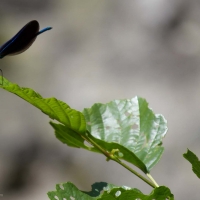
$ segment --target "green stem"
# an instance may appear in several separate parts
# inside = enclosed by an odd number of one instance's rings
[[[149,185],[154,188],[156,188],[156,185],[152,182],[147,179],[136,171],[131,168],[120,160],[116,159],[118,160],[114,159],[111,159],[113,160],[120,164],[121,165],[134,174],[145,182]]]
[[[110,153],[106,151],[100,146],[91,139],[88,137],[87,138],[82,136],[82,138],[98,149],[108,158],[111,159],[110,157]]]
[[[160,187],[159,186],[152,176],[151,175],[147,173],[148,174],[146,174],[149,178],[154,184],[156,187]]]
[[[146,178],[134,170],[124,163],[122,161],[112,154],[111,154],[103,149],[103,148],[96,143],[88,137],[86,139],[84,136],[84,139],[98,149],[109,159],[114,161],[118,163],[134,174],[145,182],[152,187],[155,188],[157,187],[157,184],[154,184],[157,182],[150,181]],[[154,181],[153,177],[151,180],[153,179]]]

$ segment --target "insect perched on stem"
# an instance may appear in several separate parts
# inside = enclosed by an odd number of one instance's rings
[[[52,29],[52,27],[47,27],[39,31],[39,23],[35,20],[33,20],[28,23],[14,36],[0,47],[0,59],[8,55],[16,55],[21,53],[27,50],[33,43],[38,35],[44,32]],[[0,70],[2,75],[2,86],[3,84],[3,74],[2,70]]]

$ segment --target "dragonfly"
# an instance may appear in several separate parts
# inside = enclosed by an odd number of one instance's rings
[[[20,31],[9,40],[2,45],[0,47],[0,59],[4,58],[6,56],[16,55],[21,53],[27,50],[33,43],[37,37],[39,35],[47,31],[52,29],[52,27],[47,27],[39,31],[39,25],[38,21],[34,20],[33,20],[29,22],[21,29]],[[1,69],[0,68],[2,76],[3,78],[3,73]]]

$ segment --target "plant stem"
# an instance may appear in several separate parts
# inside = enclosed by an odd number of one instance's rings
[[[145,182],[152,187],[155,188],[157,187],[155,183],[152,181],[152,182],[147,179],[143,176],[133,169],[131,168],[120,160],[118,159],[111,159],[113,160],[120,164],[121,165],[134,174]]]
[[[100,146],[90,138],[89,137],[85,138],[84,136],[84,139],[90,143],[95,147],[101,151],[107,158],[114,161],[118,163],[134,174],[145,182],[149,185],[154,188],[158,187],[157,183],[154,180],[151,176],[150,177],[148,176],[149,177],[151,181],[150,181],[146,178],[124,163],[118,158],[112,154],[106,151]],[[151,174],[147,174],[149,175]]]
[[[154,184],[156,187],[160,187],[159,186],[152,176],[148,173],[146,174],[149,178]]]

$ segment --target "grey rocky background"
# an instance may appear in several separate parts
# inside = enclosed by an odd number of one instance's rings
[[[21,55],[0,59],[0,67],[3,71],[6,78],[24,87],[30,87],[45,97],[50,97],[54,96],[66,102],[75,109],[82,110],[96,102],[106,103],[114,99],[132,98],[137,95],[146,98],[154,112],[163,114],[168,121],[169,130],[164,142],[165,151],[161,160],[153,169],[151,173],[160,185],[167,185],[174,194],[176,199],[199,199],[200,192],[195,185],[199,185],[199,179],[192,173],[190,164],[181,156],[189,148],[200,156],[200,103],[200,2],[196,0],[122,0],[62,0],[58,1],[48,0],[27,1],[23,0],[0,0],[0,43],[4,42],[11,37],[24,25],[32,19],[39,20],[41,27],[52,26],[53,30],[40,35],[30,49]],[[8,200],[48,200],[46,192],[55,188],[55,184],[70,181],[76,184],[81,190],[90,190],[90,185],[97,181],[103,181],[120,185],[125,185],[138,188],[145,193],[149,193],[151,188],[112,161],[106,162],[105,157],[82,150],[69,148],[55,139],[53,130],[48,123],[49,119],[38,110],[19,98],[1,89],[0,91],[0,192],[5,196],[0,198]]]

